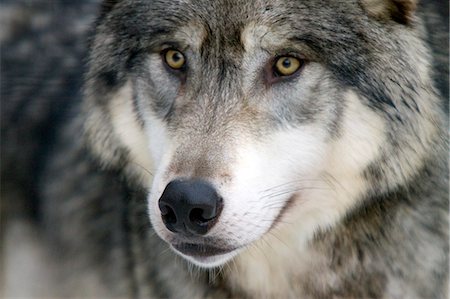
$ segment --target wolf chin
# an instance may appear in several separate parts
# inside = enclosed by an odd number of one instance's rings
[[[61,271],[63,293],[129,297],[244,298],[446,298],[448,294],[448,172],[447,116],[443,104],[448,92],[447,46],[432,37],[439,32],[429,27],[439,18],[438,1],[394,0],[326,1],[121,1],[103,1],[92,39],[82,103],[73,108],[78,117],[71,119],[62,131],[42,181],[43,213],[53,246],[64,249],[60,264],[76,270]],[[74,131],[83,131],[83,139],[72,138]],[[54,176],[71,167],[71,175]]]

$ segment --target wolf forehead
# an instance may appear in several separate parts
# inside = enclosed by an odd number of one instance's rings
[[[104,12],[98,21],[97,34],[94,43],[92,60],[97,66],[94,71],[108,87],[115,86],[142,54],[148,53],[164,43],[171,42],[179,48],[190,47],[196,49],[206,61],[217,67],[240,66],[243,53],[250,50],[252,46],[259,46],[274,54],[291,46],[301,47],[302,54],[327,66],[344,81],[349,81],[352,77],[360,79],[366,68],[371,67],[366,63],[374,60],[366,57],[372,52],[386,51],[389,40],[384,40],[379,33],[385,30],[381,25],[377,35],[368,30],[368,22],[373,22],[358,1],[324,1],[120,1],[105,7]]]

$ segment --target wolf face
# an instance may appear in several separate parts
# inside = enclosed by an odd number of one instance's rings
[[[268,243],[272,236],[280,235],[299,252],[317,230],[331,228],[370,194],[394,188],[409,178],[423,163],[423,153],[437,140],[435,123],[440,117],[431,107],[438,101],[428,73],[427,51],[420,39],[420,23],[411,15],[414,7],[396,6],[395,14],[403,18],[389,18],[393,6],[371,5],[372,1],[258,1],[254,2],[204,1],[170,2],[123,1],[105,8],[109,10],[99,22],[98,33],[94,41],[87,90],[87,136],[94,150],[106,164],[119,166],[149,188],[148,209],[151,222],[157,234],[183,256],[202,268],[221,265],[242,251],[250,251],[267,246],[282,246]],[[413,144],[404,148],[402,138],[409,139],[414,134]],[[405,68],[413,74],[407,78],[401,74]],[[429,99],[425,102],[415,101],[421,97]]]
[[[284,77],[275,74],[275,60],[284,57],[294,57],[300,52],[280,52],[293,48],[287,39],[270,32],[267,28],[251,25],[238,36],[242,49],[234,49],[232,45],[220,45],[220,50],[208,45],[199,51],[191,50],[197,48],[205,40],[186,40],[183,46],[186,63],[181,79],[164,65],[165,61],[157,54],[149,58],[145,68],[150,71],[143,78],[159,78],[155,86],[165,86],[163,102],[168,107],[152,109],[148,105],[161,91],[148,87],[147,80],[138,80],[138,89],[142,90],[140,106],[149,136],[150,143],[155,142],[156,151],[152,151],[152,161],[158,161],[149,199],[149,210],[153,225],[158,233],[178,250],[196,254],[191,248],[198,248],[196,256],[187,256],[199,265],[211,266],[221,263],[242,248],[263,236],[276,222],[289,200],[296,201],[302,190],[316,187],[327,155],[327,143],[332,137],[335,119],[333,110],[340,109],[334,104],[329,104],[332,91],[339,95],[337,86],[325,78],[330,74],[318,64],[300,59],[302,66],[293,75]],[[168,231],[161,216],[161,203],[163,191],[170,192],[170,182],[181,180],[195,189],[198,179],[209,183],[221,200],[220,213],[206,216],[216,223],[211,227],[202,216],[191,221],[199,221],[208,226],[207,234],[199,234],[189,229],[189,219],[186,224],[187,232],[181,228]],[[184,211],[169,210],[177,218],[184,217],[180,213],[194,213],[191,206]],[[224,57],[219,53],[237,52],[237,57]],[[205,27],[187,29],[193,32],[205,32]],[[188,194],[172,201],[189,201]],[[175,204],[169,199],[162,207],[169,207]],[[224,253],[216,256],[211,253],[215,248]],[[201,57],[200,51],[204,52],[206,57]],[[202,194],[191,194],[196,198]],[[254,36],[256,30],[260,36]],[[219,43],[213,39],[212,44]],[[325,85],[331,88],[320,88]]]

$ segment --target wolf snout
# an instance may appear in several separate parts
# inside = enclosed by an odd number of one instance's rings
[[[163,222],[170,231],[187,236],[198,235],[204,235],[215,225],[223,207],[223,201],[213,186],[205,181],[197,179],[191,180],[175,180],[170,182],[166,187],[159,201],[159,207]]]

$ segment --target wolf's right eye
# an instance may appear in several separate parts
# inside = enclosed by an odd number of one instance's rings
[[[182,68],[185,64],[185,58],[184,56],[180,51],[172,49],[170,49],[164,52],[163,54],[164,58],[166,64],[171,68],[175,70],[178,70]]]

